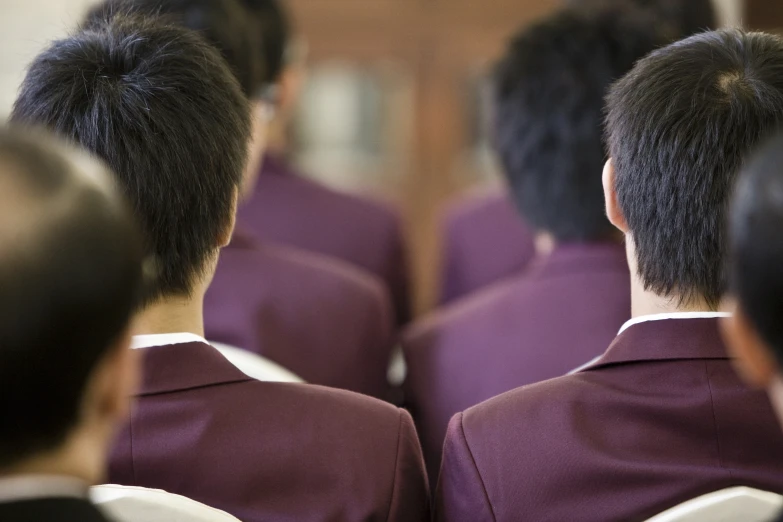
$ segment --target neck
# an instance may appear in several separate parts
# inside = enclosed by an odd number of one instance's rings
[[[82,429],[77,433],[71,436],[63,446],[51,451],[37,455],[11,467],[0,470],[0,477],[8,477],[34,475],[40,475],[64,477],[77,479],[88,485],[98,484],[104,481],[107,463],[106,456],[109,450],[109,441],[113,439],[114,432],[106,426],[96,429]]]
[[[695,312],[711,312],[718,311],[713,307],[709,306],[706,302],[702,300],[682,302],[679,296],[660,296],[652,292],[644,290],[642,286],[638,286],[632,283],[631,293],[632,317],[670,313]]]
[[[534,239],[534,244],[536,255],[539,257],[544,257],[551,254],[557,246],[557,241],[553,235],[547,232],[536,232]]]
[[[697,298],[683,299],[681,295],[675,293],[671,295],[662,296],[645,288],[644,283],[638,273],[638,266],[636,260],[635,243],[631,234],[625,236],[626,255],[631,275],[631,292],[632,318],[643,316],[669,313],[710,312],[722,311],[711,305],[701,297]]]
[[[137,315],[134,320],[133,335],[139,335],[160,334],[186,332],[204,336],[203,315],[203,292],[198,292],[192,297],[183,297],[179,296],[164,298],[148,306]]]
[[[690,312],[714,312],[719,310],[709,304],[703,299],[695,299],[683,300],[680,295],[662,296],[658,295],[651,291],[645,289],[643,283],[634,270],[632,277],[631,291],[632,317],[667,313]]]
[[[268,127],[267,146],[267,150],[276,154],[282,154],[287,150],[288,140],[287,125],[284,117],[278,116],[271,121]]]

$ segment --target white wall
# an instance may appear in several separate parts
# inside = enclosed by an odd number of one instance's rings
[[[26,65],[50,41],[66,34],[79,20],[85,11],[95,0],[0,0],[0,121],[9,113],[19,85],[23,77]]]

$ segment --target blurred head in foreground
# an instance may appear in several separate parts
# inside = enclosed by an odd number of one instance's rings
[[[95,161],[42,134],[0,128],[0,322],[0,476],[57,474],[75,477],[89,484],[101,481],[116,423],[127,415],[128,398],[134,391],[139,366],[129,348],[129,321],[141,292],[142,272],[142,243],[129,211],[107,172]]]
[[[732,317],[723,321],[724,336],[736,359],[738,370],[749,384],[768,391],[779,417],[783,423],[783,319],[783,223],[783,135],[779,135],[765,146],[743,171],[734,197],[730,219],[729,242],[729,275]]]

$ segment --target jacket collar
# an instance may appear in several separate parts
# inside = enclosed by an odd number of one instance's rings
[[[571,372],[576,373],[595,370],[618,364],[634,362],[699,359],[726,359],[730,358],[719,332],[718,323],[720,315],[713,314],[709,317],[691,316],[681,316],[664,320],[657,319],[638,321],[624,328],[604,354],[593,361]]]
[[[143,379],[137,395],[141,396],[203,387],[212,385],[248,381],[253,380],[234,366],[216,349],[207,343],[199,342],[190,342],[161,346],[149,347],[142,350],[143,358]]]
[[[527,275],[533,277],[544,278],[573,273],[617,271],[629,273],[625,248],[619,244],[604,242],[594,243],[571,243],[558,245],[549,255],[538,257],[533,263]]]

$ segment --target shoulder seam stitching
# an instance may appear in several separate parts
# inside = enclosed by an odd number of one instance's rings
[[[482,476],[468,441],[464,428],[464,412],[460,413],[459,422],[459,426],[462,437],[465,442],[465,446],[474,468],[478,476],[481,487],[488,507],[493,520],[497,522],[497,518],[494,512],[494,509],[491,502]]]
[[[397,476],[399,467],[399,463],[402,434],[403,416],[402,410],[398,408],[398,427],[397,446],[395,456],[395,461],[391,495],[390,494],[389,505],[387,511],[386,521],[389,522],[397,490]]]

